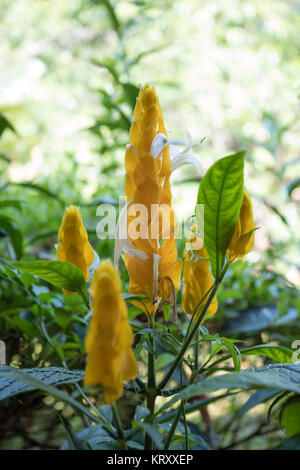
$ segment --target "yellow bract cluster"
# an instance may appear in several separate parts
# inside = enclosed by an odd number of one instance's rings
[[[74,206],[71,206],[66,209],[58,234],[59,243],[57,250],[57,259],[60,261],[67,261],[77,266],[81,271],[87,281],[89,278],[89,274],[88,267],[93,263],[95,255],[93,249],[88,240],[87,232],[83,224],[80,212],[78,208]]]
[[[207,299],[207,297],[198,305],[201,300],[212,286],[214,282],[214,280],[210,270],[210,264],[208,259],[208,255],[203,245],[202,249],[190,251],[190,245],[196,236],[192,231],[187,242],[185,251],[186,255],[184,265],[183,276],[184,284],[182,296],[182,307],[183,311],[193,316],[193,314],[197,306],[198,306],[197,312],[193,319],[194,323],[197,320]],[[206,315],[212,315],[216,313],[218,306],[216,295],[207,309]]]
[[[193,320],[196,321],[207,299],[198,304],[214,283],[214,280],[210,270],[210,262],[204,260],[209,258],[204,246],[199,250],[189,250],[191,241],[194,241],[196,236],[193,230],[186,245],[186,256],[183,274],[183,279],[184,283],[182,301],[182,307],[185,312],[192,315],[198,306],[197,312]],[[238,222],[226,253],[229,261],[232,261],[237,258],[241,258],[253,249],[254,239],[254,232],[255,226],[251,200],[246,190],[244,190],[243,199]],[[217,312],[218,304],[217,299],[215,296],[207,310],[206,315],[212,315]]]
[[[99,266],[95,271],[91,287],[92,305],[92,318],[90,328],[86,338],[85,345],[88,356],[84,382],[85,386],[101,385],[104,390],[104,399],[106,403],[113,403],[119,396],[122,391],[124,380],[133,379],[137,376],[137,367],[131,346],[133,339],[133,335],[127,317],[127,308],[122,296],[120,279],[118,273],[110,261],[102,261]]]
[[[244,192],[243,199],[239,219],[237,224],[232,238],[227,251],[227,258],[231,261],[237,258],[241,258],[249,252],[250,252],[253,247],[254,241],[254,234],[255,224],[253,216],[253,212],[251,200],[247,191],[245,189]]]
[[[168,298],[173,290],[179,290],[182,265],[182,261],[177,259],[177,252],[175,236],[175,220],[171,204],[170,176],[171,170],[170,166],[169,145],[164,148],[160,155],[154,157],[150,151],[154,138],[159,134],[167,135],[158,98],[155,89],[147,84],[139,92],[134,113],[134,119],[130,131],[130,145],[127,146],[125,158],[126,179],[125,184],[125,192],[128,202],[135,205],[140,204],[147,208],[147,214],[148,238],[130,239],[134,248],[146,254],[147,260],[125,255],[125,261],[130,280],[128,292],[145,295],[149,298],[145,303],[149,312],[153,315],[156,307],[153,303],[153,287],[156,267],[158,274],[157,298]],[[151,239],[151,225],[153,221],[151,210],[154,204],[158,206],[160,210],[158,236]],[[162,214],[165,212],[170,213],[170,233],[169,238],[163,238]],[[129,226],[132,219],[129,216],[128,222]],[[163,239],[161,246],[158,238]]]

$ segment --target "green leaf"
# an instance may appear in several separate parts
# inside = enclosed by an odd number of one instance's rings
[[[20,186],[26,188],[32,189],[40,192],[56,200],[60,203],[62,207],[66,206],[65,202],[56,194],[52,191],[47,189],[43,186],[30,182],[19,182],[21,183],[14,182],[10,182],[7,184],[15,186]]]
[[[206,173],[200,184],[198,193],[197,204],[204,204],[204,244],[209,256],[213,274],[217,280],[219,279],[224,260],[225,254],[235,229],[238,219],[243,197],[243,187],[244,151],[219,159]],[[197,228],[201,233],[201,227]]]
[[[292,399],[284,408],[282,421],[287,437],[290,437],[296,434],[300,433],[300,399],[295,399],[297,400]]]
[[[16,259],[20,259],[22,257],[23,251],[23,238],[22,234],[18,229],[14,229],[10,234],[9,237],[10,241],[15,253]]]
[[[60,415],[60,418],[63,425],[67,433],[68,438],[69,448],[71,450],[90,450],[90,448],[86,442],[78,437],[75,432],[68,420],[63,417],[63,415]]]
[[[37,331],[36,327],[32,323],[21,317],[16,316],[13,320],[13,325],[23,331],[30,341],[37,335]]]
[[[268,344],[263,345],[258,345],[251,347],[242,349],[239,351],[242,356],[255,355],[261,355],[267,357],[276,361],[280,363],[287,363],[292,362],[291,357],[292,359],[293,350],[287,347],[282,346],[278,345]],[[214,362],[213,366],[230,358],[232,355],[227,355],[220,358]]]
[[[277,450],[300,450],[300,433],[299,433],[289,438],[284,440],[276,449]]]
[[[128,83],[121,83],[122,86],[127,97],[129,103],[133,110],[135,108],[137,97],[139,93],[139,88],[135,85],[131,83],[127,82]]]
[[[297,320],[298,316],[297,308],[289,307],[286,314],[281,316],[276,306],[266,306],[264,307],[253,307],[244,311],[236,318],[229,320],[224,326],[224,333],[228,335],[239,333],[245,333],[250,335],[257,331],[260,331],[270,327],[277,327]]]
[[[3,133],[6,129],[10,129],[12,132],[16,133],[16,131],[12,124],[8,121],[6,117],[0,112],[0,137],[1,137]]]
[[[89,449],[96,450],[112,450],[116,448],[114,447],[115,441],[106,431],[103,426],[98,424],[88,427],[76,434],[77,439],[85,446]],[[60,448],[60,450],[70,450],[70,443],[68,439]],[[71,445],[72,450],[73,445]]]
[[[87,306],[89,306],[89,301],[86,288],[86,282],[84,277],[79,268],[73,264],[65,261],[31,261],[29,262],[13,262],[11,264],[20,270],[37,276],[43,279],[57,287],[73,292],[76,292],[81,295]]]
[[[194,396],[223,389],[231,390],[242,389],[246,390],[251,389],[275,389],[300,393],[300,364],[291,364],[274,364],[263,367],[240,371],[209,378],[198,384],[191,385],[187,387],[162,406],[157,413],[164,411],[175,404],[179,400],[186,400]]]
[[[89,410],[89,409],[73,398],[65,393],[57,389],[54,385],[59,385],[69,383],[75,383],[82,380],[84,373],[81,371],[72,371],[67,369],[54,367],[25,369],[19,369],[0,364],[0,400],[21,393],[37,389],[41,390],[58,399],[67,403],[84,414],[97,424],[99,423],[99,419],[94,416]]]
[[[289,184],[287,188],[289,198],[290,197],[291,197],[293,192],[296,188],[300,186],[300,178],[298,178],[290,183]]]
[[[171,363],[174,362],[175,356],[172,354],[167,353],[163,353],[156,359],[155,364],[155,368],[156,370],[161,369],[165,367]]]
[[[242,355],[262,355],[274,360],[279,363],[288,363],[292,362],[292,356],[293,352],[290,348],[278,345],[259,345],[244,349],[240,351]]]
[[[154,443],[156,448],[158,449],[162,449],[163,444],[162,439],[162,437],[159,431],[155,426],[148,423],[138,422],[134,422],[137,426],[144,430],[144,432],[150,436]]]
[[[150,411],[149,409],[144,407],[145,406],[137,405],[136,410],[135,409],[136,414],[135,419],[139,422],[146,418],[150,413]]]
[[[4,365],[0,365],[0,400],[25,392],[39,388],[40,385],[55,385],[78,382],[82,380],[84,375],[82,371],[73,371],[61,368],[52,367],[25,369],[18,369]],[[30,379],[34,379],[35,382],[31,383]]]
[[[8,199],[4,200],[0,200],[0,208],[11,207],[13,207],[19,210],[23,209],[22,208],[21,206],[23,202],[23,201],[15,199]]]
[[[234,414],[231,422],[232,422],[237,419],[239,419],[242,415],[246,414],[249,410],[253,408],[259,404],[264,403],[269,400],[273,397],[278,393],[278,389],[267,389],[265,390],[259,390],[252,394],[243,406],[240,408],[238,412]]]

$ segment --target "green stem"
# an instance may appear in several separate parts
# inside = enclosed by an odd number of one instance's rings
[[[154,337],[155,336],[151,335],[150,340],[150,344],[151,348],[148,352],[148,382],[146,392],[147,408],[149,409],[150,413],[148,422],[151,423],[153,422],[154,417],[153,417],[155,409],[155,402],[157,395],[156,387],[155,366],[155,344]],[[152,450],[153,443],[151,438],[146,432],[145,436],[144,449],[147,450]],[[153,319],[151,319],[152,329],[154,332],[154,324]]]
[[[159,385],[159,390],[163,389],[166,385],[183,358],[184,355],[195,335],[212,301],[223,278],[230,264],[227,262],[220,276],[219,280],[216,280],[212,287],[208,298],[204,306],[191,331],[187,336],[173,364],[164,378]],[[196,312],[200,305],[198,304],[193,315],[194,318]]]
[[[184,423],[185,431],[185,450],[188,450],[189,445],[188,440],[188,430],[186,417],[185,408],[185,401],[183,400],[182,399],[181,403],[183,419]]]
[[[198,369],[198,365],[199,347],[199,329],[196,334],[196,341],[194,347],[194,356],[195,354],[194,361],[194,369]]]
[[[218,287],[218,284],[214,284],[208,299],[202,311],[193,327],[191,332],[186,339],[173,364],[164,378],[159,385],[159,389],[163,389],[166,385],[176,369],[180,363],[194,336],[197,331],[199,326],[207,311],[210,304],[214,297]]]
[[[170,429],[165,443],[164,450],[168,450],[177,426],[182,410],[182,404],[179,405],[178,410],[171,427]]]
[[[111,406],[113,414],[115,421],[116,426],[119,439],[124,439],[124,435],[122,426],[118,410],[116,403],[113,403]]]

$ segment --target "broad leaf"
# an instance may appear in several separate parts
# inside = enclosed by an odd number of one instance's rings
[[[157,413],[167,409],[179,400],[186,400],[194,396],[200,395],[204,393],[214,392],[223,389],[231,390],[242,389],[278,389],[278,391],[291,391],[300,394],[300,364],[291,364],[274,364],[259,368],[254,368],[247,370],[225,374],[209,378],[198,384],[191,385],[187,387],[162,406]]]
[[[218,279],[220,275],[224,260],[224,257],[237,223],[242,202],[243,196],[243,180],[244,158],[244,152],[238,152],[238,153],[225,157],[219,160],[208,170],[200,184],[198,193],[197,204],[204,204],[204,244],[209,256],[213,275]],[[201,232],[201,226],[197,229]]]
[[[69,291],[76,292],[81,295],[87,306],[89,305],[89,301],[86,288],[86,282],[84,277],[79,268],[73,264],[65,261],[31,261],[27,262],[15,262],[11,264],[20,270],[37,276],[43,279],[57,287],[65,289]]]
[[[267,390],[262,389],[264,390],[259,390],[252,394],[246,402],[233,417],[232,421],[233,421],[239,418],[253,408],[259,404],[264,403],[270,399],[279,392],[278,390],[274,389],[265,389]]]
[[[292,358],[293,350],[287,347],[282,346],[280,345],[267,344],[263,345],[258,345],[251,347],[242,349],[239,351],[242,356],[255,355],[259,355],[267,357],[274,360],[278,363],[287,363],[292,362]],[[220,358],[214,362],[213,366],[230,358],[232,354],[228,354]]]
[[[254,332],[263,330],[269,327],[277,327],[290,322],[295,321],[298,317],[298,311],[294,308],[289,308],[285,315],[280,316],[277,307],[273,306],[268,306],[264,307],[257,307],[246,310],[241,313],[239,317],[229,320],[224,326],[224,333],[228,335],[229,334],[244,333],[251,334]]]
[[[100,420],[90,412],[88,408],[70,396],[56,388],[53,384],[58,385],[69,383],[75,383],[83,379],[83,371],[71,371],[66,369],[53,367],[26,369],[19,369],[3,365],[0,365],[0,400],[17,394],[37,389],[41,390],[57,399],[67,403],[88,417],[94,422],[98,424]]]
[[[300,433],[300,399],[293,399],[287,403],[284,407],[283,414],[282,423],[284,427],[287,437],[290,437],[296,434]]]
[[[289,438],[284,440],[276,449],[277,450],[300,450],[300,433],[299,433]]]
[[[0,400],[7,398],[20,393],[40,388],[23,381],[25,375],[38,381],[40,381],[44,384],[49,385],[57,385],[69,383],[75,383],[81,381],[83,378],[83,372],[79,371],[73,371],[61,368],[54,367],[23,369],[18,369],[4,365],[0,365]]]
[[[81,431],[76,434],[76,438],[87,448],[94,450],[111,450],[114,448],[113,445],[115,443],[115,439],[112,438],[101,425],[93,425]],[[72,449],[72,445],[67,441],[60,447],[60,450],[68,450]]]

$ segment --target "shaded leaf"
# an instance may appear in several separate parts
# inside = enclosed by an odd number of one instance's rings
[[[216,391],[224,388],[228,390],[243,389],[255,389],[259,388],[268,389],[275,389],[300,393],[300,364],[286,364],[274,364],[259,368],[254,368],[217,376],[209,378],[198,384],[191,385],[186,388],[175,396],[160,408],[159,413],[173,405],[179,400],[186,400],[194,396]]]
[[[267,306],[265,307],[255,307],[241,312],[240,316],[228,321],[224,326],[224,333],[229,334],[244,333],[251,334],[254,332],[263,330],[271,326],[275,327],[294,321],[298,318],[298,311],[294,308],[288,308],[285,315],[280,316],[277,307],[273,306]]]
[[[43,279],[57,287],[65,289],[72,292],[76,292],[81,295],[87,306],[89,305],[89,301],[86,288],[86,282],[84,277],[79,268],[73,264],[65,261],[31,261],[27,262],[13,262],[11,264],[20,270],[37,276]]]

